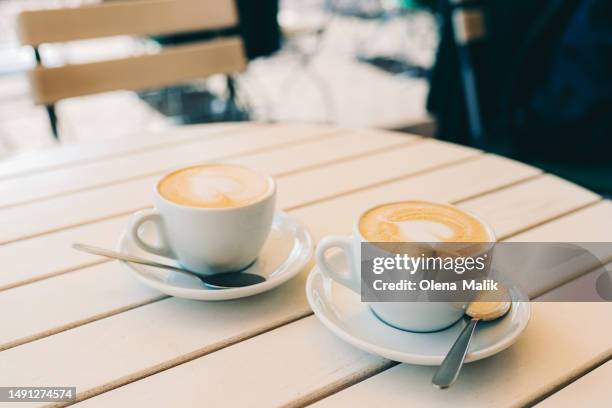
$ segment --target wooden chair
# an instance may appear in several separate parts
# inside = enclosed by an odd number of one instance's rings
[[[141,0],[137,1],[116,1],[73,8],[25,11],[18,16],[18,35],[22,43],[34,47],[37,66],[28,73],[34,101],[46,106],[54,136],[58,139],[58,130],[55,103],[62,99],[116,90],[138,90],[172,85],[216,74],[231,74],[244,70],[246,63],[241,37],[234,36],[164,48],[158,53],[118,59],[48,68],[43,66],[38,48],[42,43],[53,43],[120,35],[158,35],[199,30],[212,30],[230,28],[238,25],[238,16],[234,0]]]

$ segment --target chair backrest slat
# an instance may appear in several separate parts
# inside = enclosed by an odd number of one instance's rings
[[[122,35],[143,35],[166,34],[198,30],[227,28],[237,25],[238,18],[234,0],[132,0],[130,1],[117,1],[71,8],[24,11],[18,17],[18,36],[23,44],[37,46],[41,44]]]
[[[158,53],[116,60],[109,60],[91,63],[48,68],[38,67],[29,72],[30,81],[35,102],[43,104],[51,104],[65,98],[87,95],[120,89],[133,90],[162,87],[196,79],[219,73],[227,74],[239,72],[245,68],[246,62],[241,39],[237,37],[231,37],[206,42],[167,48]]]

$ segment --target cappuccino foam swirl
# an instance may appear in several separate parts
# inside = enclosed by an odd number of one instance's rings
[[[210,208],[225,208],[243,206],[255,202],[266,194],[270,188],[268,180],[263,176],[251,170],[239,166],[227,165],[202,165],[179,170],[165,177],[158,185],[159,193],[165,198],[178,204],[195,207]]]
[[[485,226],[478,220],[472,216],[452,206],[418,201],[409,201],[383,205],[375,208],[364,214],[359,223],[360,232],[368,240],[374,242],[488,242],[491,238]]]

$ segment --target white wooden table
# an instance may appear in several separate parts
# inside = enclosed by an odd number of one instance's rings
[[[69,246],[76,241],[113,248],[130,212],[150,206],[153,180],[170,168],[211,160],[245,164],[275,176],[278,183],[278,206],[303,221],[316,239],[331,233],[349,233],[352,218],[362,209],[381,201],[416,198],[450,202],[477,213],[492,224],[499,239],[522,241],[612,241],[612,204],[592,192],[528,166],[468,148],[386,131],[344,129],[303,125],[226,124],[182,128],[166,133],[57,149],[0,163],[0,386],[77,386],[79,405],[107,407],[126,406],[168,406],[243,407],[298,406],[314,403],[319,406],[464,406],[477,407],[530,405],[542,401],[542,406],[579,405],[612,406],[612,307],[605,303],[534,303],[532,320],[518,343],[495,357],[467,365],[455,387],[441,392],[429,385],[434,368],[398,364],[362,352],[346,344],[327,331],[312,314],[305,299],[304,283],[309,268],[284,286],[265,294],[235,301],[209,303],[170,298],[140,284],[115,262],[73,251]],[[548,287],[565,290],[599,271],[576,271],[577,280],[551,276],[534,279],[529,294],[542,296]]]

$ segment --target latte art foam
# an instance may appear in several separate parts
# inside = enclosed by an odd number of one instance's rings
[[[370,210],[361,217],[359,224],[359,229],[364,238],[372,242],[488,242],[491,238],[485,226],[476,218],[452,206],[419,201],[407,201],[383,205]]]
[[[267,178],[256,172],[239,166],[215,164],[191,167],[175,171],[164,178],[158,185],[158,191],[165,198],[175,203],[188,206],[206,208],[226,208],[244,206],[257,201],[265,195],[271,187]]]

